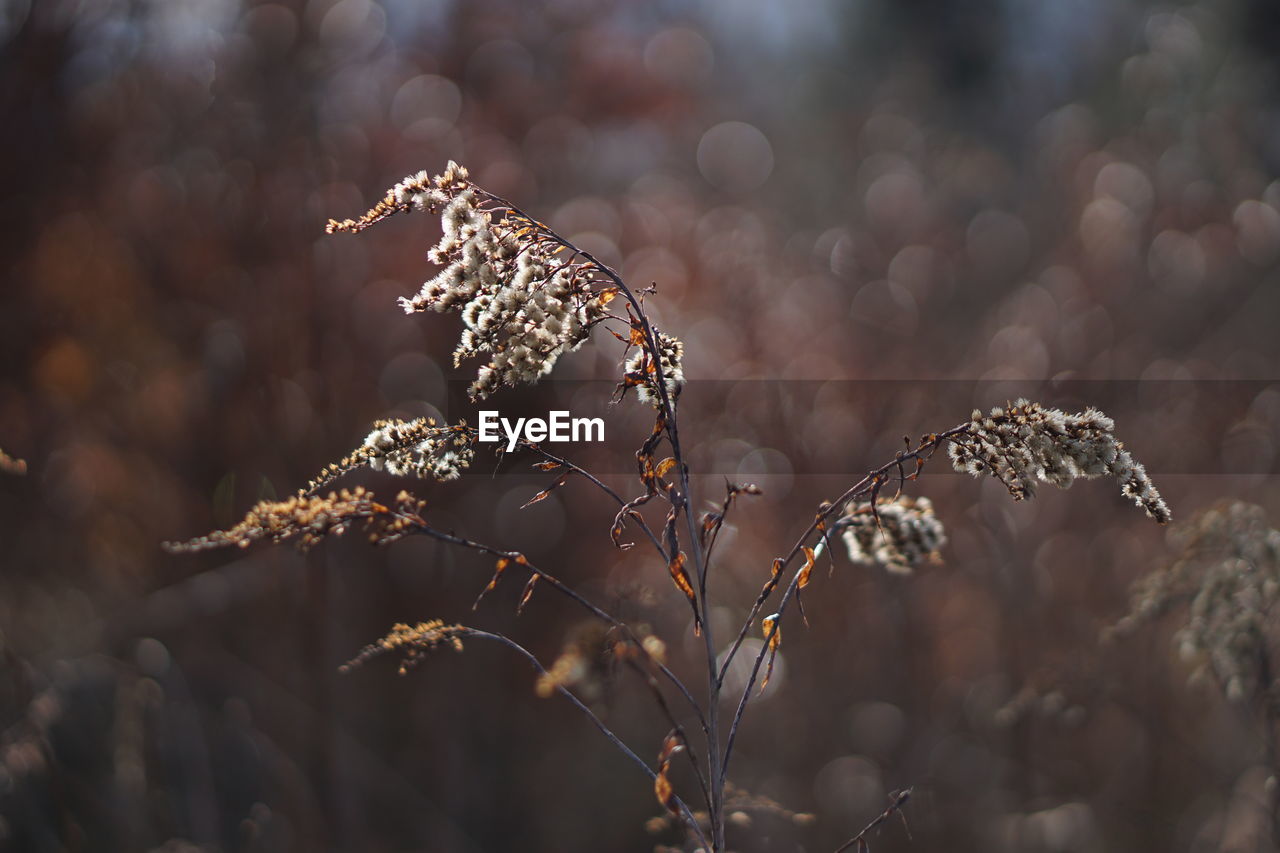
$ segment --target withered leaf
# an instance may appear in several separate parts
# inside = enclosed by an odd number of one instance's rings
[[[799,574],[798,579],[798,588],[803,589],[809,584],[811,572],[815,564],[816,560],[815,553],[813,549],[807,546],[803,546],[806,561]]]
[[[700,636],[701,630],[701,623],[695,594],[690,577],[684,566],[686,559],[684,552],[680,552],[670,561],[669,570],[676,587],[685,595],[690,604],[694,614],[695,634]]]
[[[522,595],[517,607],[517,615],[519,615],[531,598],[535,587],[541,576],[537,574],[532,574],[524,588]]]
[[[700,538],[704,545],[706,544],[710,535],[717,530],[723,522],[724,518],[722,514],[715,512],[707,512],[703,516],[700,533]]]
[[[654,789],[655,795],[661,805],[669,812],[674,815],[679,816],[679,808],[669,776],[670,766],[672,757],[684,748],[683,741],[678,732],[673,730],[664,739],[659,755],[659,764],[657,774],[654,781]]]
[[[639,476],[646,489],[644,494],[631,500],[618,511],[610,531],[611,538],[615,546],[622,550],[631,547],[631,543],[622,543],[620,538],[628,517],[639,518],[636,509],[650,501],[658,492],[654,479],[653,453],[660,442],[666,429],[666,422],[663,413],[659,412],[652,432],[636,453]],[[672,553],[675,549],[670,549],[667,553]]]
[[[473,605],[473,610],[478,609],[479,604],[485,595],[489,592],[495,589],[503,574],[510,563],[508,558],[504,557],[497,560],[494,573],[490,581],[477,597]]]
[[[777,623],[779,617],[776,613],[762,618],[762,632],[768,641],[769,656],[764,678],[758,691],[761,695],[769,683],[774,666],[777,651],[781,642],[781,630]]]

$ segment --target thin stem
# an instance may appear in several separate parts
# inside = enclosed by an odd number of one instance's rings
[[[888,808],[874,819],[855,836],[835,850],[834,853],[841,853],[857,845],[859,851],[865,851],[870,848],[864,836],[888,820],[895,814],[900,812],[903,807],[910,799],[913,789],[909,787],[893,795],[893,799]]]
[[[643,670],[635,660],[630,658],[626,661],[646,680],[653,692],[657,703],[671,725],[673,730],[678,733],[684,746],[683,751],[686,755],[691,765],[706,805],[710,806],[710,794],[707,780],[704,775],[698,761],[696,752],[688,740],[687,734],[673,713],[669,705],[651,675]]]
[[[501,549],[433,528],[419,517],[405,515],[404,519],[416,532],[444,542],[520,563],[522,567],[538,577],[606,623],[620,630],[644,654],[643,645],[630,626],[613,616],[549,573],[537,567],[520,552]],[[697,702],[680,679],[662,662],[648,656],[655,666],[672,685],[680,692],[694,712],[704,732],[708,731],[708,724]]]
[[[851,500],[877,490],[885,481],[889,471],[896,468],[903,462],[928,458],[946,440],[969,431],[971,424],[965,423],[940,433],[929,436],[913,451],[899,455],[895,460],[869,472],[862,480],[852,486],[816,516],[782,561],[777,573],[779,579],[788,566],[803,549],[807,541],[831,516],[840,511]],[[798,570],[791,578],[779,603],[775,618],[765,637],[765,641],[755,659],[749,679],[741,695],[728,732],[722,773],[726,772],[738,731],[761,668],[769,653],[771,642],[780,629],[781,618],[787,606],[796,593],[801,574]],[[753,610],[750,619],[744,623],[736,641],[726,658],[724,671],[733,659],[763,602],[759,602]]]
[[[618,750],[644,771],[651,781],[657,780],[657,773],[625,743],[592,711],[564,686],[557,684],[555,690],[565,697],[588,718],[591,722],[609,741]],[[467,627],[463,632],[463,636],[494,641],[502,644],[525,657],[540,675],[546,675],[547,671],[535,655],[508,637]],[[705,847],[707,842],[693,814],[685,802],[676,795],[675,801],[687,825]]]
[[[582,476],[595,485],[622,507],[627,505],[627,501],[611,488],[588,471],[566,459],[549,452],[536,443],[522,442],[521,445],[542,456],[549,461],[554,462]],[[634,516],[631,520],[636,523],[647,536],[665,563],[669,562],[670,558],[657,536],[642,517]]]
[[[671,497],[673,502],[679,502],[685,516],[700,592],[694,607],[701,623],[707,660],[708,704],[706,711],[706,728],[708,744],[708,774],[713,783],[711,787],[712,800],[709,811],[712,833],[712,852],[719,853],[724,847],[723,814],[723,786],[724,774],[720,756],[718,719],[719,683],[716,674],[716,659],[713,633],[706,604],[706,566],[697,534],[690,496],[688,469],[681,450],[675,407],[668,388],[662,365],[658,338],[640,301],[616,272],[501,197],[486,193],[494,202],[527,221],[557,243],[574,252],[612,282],[634,310],[655,368],[654,381],[666,423],[666,431],[680,475],[680,495]]]

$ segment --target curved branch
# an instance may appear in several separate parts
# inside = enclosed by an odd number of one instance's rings
[[[969,431],[970,423],[964,423],[940,433],[928,435],[914,451],[899,454],[893,461],[871,471],[818,514],[781,562],[770,585],[765,588],[770,595],[789,565],[801,552],[812,535],[851,500],[879,489],[889,472],[905,461],[928,459],[942,443]],[[801,573],[796,571],[792,576],[779,603],[775,618],[765,636],[765,641],[755,659],[750,676],[741,696],[728,732],[722,773],[726,773],[729,760],[740,724],[762,666],[769,652],[772,640],[780,629],[781,617],[797,591]],[[741,629],[738,636],[726,657],[719,678],[723,677],[768,595],[762,594]]]
[[[446,543],[468,548],[503,559],[513,560],[556,590],[572,600],[601,620],[623,632],[630,641],[644,654],[643,645],[630,626],[608,613],[572,588],[531,562],[520,552],[501,549],[433,528],[420,517],[405,515],[401,518],[416,532]],[[695,714],[704,732],[707,732],[707,722],[700,707],[683,683],[666,665],[648,656],[655,666],[663,675],[684,697]]]
[[[659,398],[661,410],[666,420],[666,431],[679,472],[681,494],[671,496],[672,504],[682,509],[699,586],[699,594],[694,601],[695,618],[701,624],[707,661],[708,699],[705,728],[708,735],[708,775],[713,780],[724,777],[719,740],[718,712],[720,683],[717,678],[715,644],[706,606],[707,569],[690,498],[689,472],[682,453],[674,402],[669,391],[663,369],[657,335],[639,299],[617,272],[503,198],[484,191],[489,199],[539,230],[552,240],[573,252],[611,281],[634,310],[655,368],[654,382]],[[724,845],[723,784],[712,784],[712,802],[710,808],[713,851],[722,851]]]
[[[591,473],[565,458],[556,455],[537,444],[521,440],[520,445],[569,470],[582,476],[596,486],[619,505],[624,507],[629,503],[614,490]],[[642,517],[633,516],[631,520],[636,523],[647,536],[655,548],[665,564],[670,562],[670,558],[657,536]]]

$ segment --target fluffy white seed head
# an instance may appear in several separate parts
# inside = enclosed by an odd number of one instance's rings
[[[627,359],[624,366],[624,386],[636,386],[638,399],[655,407],[660,406],[661,398],[657,381],[657,368],[646,347],[638,347]],[[685,382],[682,362],[684,350],[683,343],[675,337],[659,332],[657,336],[661,370],[669,398],[674,401]]]
[[[1121,492],[1161,524],[1171,521],[1171,513],[1144,469],[1114,436],[1114,422],[1102,412],[1091,408],[1081,413],[1071,414],[1021,399],[1006,407],[997,407],[985,416],[975,409],[967,433],[951,440],[949,455],[956,470],[978,476],[989,474],[1000,479],[1017,501],[1034,495],[1038,480],[1066,489],[1078,478],[1087,479],[1111,475],[1121,482]]]
[[[938,560],[940,550],[947,541],[944,527],[935,514],[930,499],[900,496],[891,500],[876,500],[874,511],[870,502],[852,502],[834,526],[841,531],[851,562],[869,565],[878,564],[895,573],[908,573],[924,563]]]

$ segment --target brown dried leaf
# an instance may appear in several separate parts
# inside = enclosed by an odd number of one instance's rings
[[[490,581],[477,597],[473,605],[473,611],[477,609],[481,601],[486,594],[495,589],[503,574],[510,563],[508,558],[505,557],[498,559],[495,565],[495,571]]]
[[[611,539],[620,550],[625,550],[631,547],[631,543],[621,543],[620,538],[628,517],[638,517],[636,509],[650,501],[658,492],[653,476],[654,469],[653,460],[653,452],[659,444],[666,429],[664,413],[659,412],[652,432],[636,453],[639,476],[646,489],[645,494],[631,500],[618,511],[610,531]],[[675,549],[670,549],[667,553],[672,553]]]
[[[798,589],[803,589],[809,584],[811,572],[815,564],[816,560],[815,554],[813,549],[807,546],[803,546],[803,550],[805,554],[806,561],[799,573],[798,578]]]
[[[530,576],[529,580],[526,584],[517,607],[517,615],[519,615],[530,600],[536,585],[541,576],[535,574]]]
[[[680,552],[670,561],[669,568],[671,576],[676,586],[685,596],[689,602],[693,611],[695,636],[701,634],[701,620],[699,615],[697,601],[690,577],[684,566],[686,559],[684,552]]]
[[[769,656],[765,675],[760,687],[758,695],[763,693],[769,682],[774,666],[776,654],[781,642],[781,630],[777,623],[779,617],[776,613],[762,618],[762,631],[768,642]]]
[[[672,785],[668,776],[672,757],[677,753],[685,748],[683,740],[677,731],[672,730],[665,738],[659,754],[659,767],[654,783],[654,789],[655,795],[661,805],[673,815],[679,816],[679,808]]]

